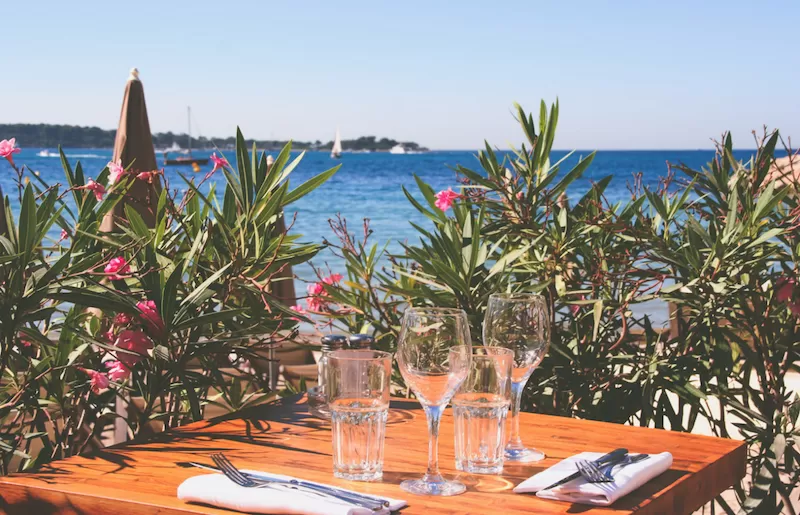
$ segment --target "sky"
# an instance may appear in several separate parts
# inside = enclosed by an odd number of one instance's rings
[[[236,1],[37,1],[15,2],[13,9],[4,9],[0,31],[5,54],[0,72],[0,123],[58,123],[116,128],[124,85],[131,67],[139,67],[153,132],[186,130],[186,105],[191,105],[195,121],[193,132],[212,137],[233,135],[239,125],[246,137],[261,139],[330,140],[338,126],[344,139],[367,135],[413,141],[434,149],[475,149],[485,140],[502,149],[523,140],[512,114],[513,102],[537,113],[540,100],[561,102],[557,149],[708,149],[724,130],[731,130],[737,147],[754,148],[752,132],[766,125],[800,140],[800,41],[796,29],[800,8],[798,1],[525,1]]]

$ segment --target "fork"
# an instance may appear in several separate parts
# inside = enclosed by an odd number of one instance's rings
[[[585,479],[591,483],[601,483],[614,481],[612,478],[603,473],[597,465],[587,460],[577,460],[576,463],[578,470]]]
[[[387,505],[389,501],[381,501],[359,494],[347,492],[312,483],[302,482],[295,480],[273,479],[269,480],[256,477],[244,473],[234,466],[223,453],[211,454],[211,459],[219,468],[226,477],[239,486],[250,488],[255,488],[272,485],[285,485],[290,488],[335,498],[339,500],[375,511],[379,511]]]
[[[635,456],[626,455],[623,459],[615,463],[599,466],[592,462],[584,460],[578,460],[576,464],[582,476],[590,483],[598,483],[613,482],[614,478],[612,472],[616,467],[618,472],[618,470],[629,465],[648,459],[651,456],[647,454],[639,454]]]

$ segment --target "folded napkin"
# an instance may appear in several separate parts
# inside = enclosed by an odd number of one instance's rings
[[[539,491],[577,471],[576,461],[582,459],[593,462],[605,454],[601,453],[583,452],[566,459],[524,481],[513,490],[517,493],[529,493],[536,492],[538,497],[542,498],[586,504],[607,506],[638,488],[670,468],[673,460],[672,455],[668,452],[652,455],[644,460],[613,469],[614,481],[607,483],[590,483],[581,477],[557,487],[543,491]]]
[[[391,505],[386,509],[375,511],[329,497],[321,497],[305,491],[292,490],[286,487],[272,488],[249,488],[239,486],[221,474],[216,473],[191,477],[178,486],[178,498],[185,501],[201,503],[231,510],[252,513],[278,515],[364,515],[379,514],[383,515],[406,506],[406,501],[385,498]],[[270,473],[269,476],[285,479],[293,478]],[[259,475],[258,471],[245,470],[244,472]]]

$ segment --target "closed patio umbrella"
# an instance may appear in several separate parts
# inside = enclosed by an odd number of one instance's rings
[[[138,76],[138,69],[132,68],[125,89],[118,128],[114,147],[113,160],[121,160],[121,165],[126,168],[132,165],[131,170],[134,174],[153,171],[158,169],[149,123],[143,88]],[[152,228],[155,224],[155,211],[161,186],[160,179],[156,175],[152,181],[136,180],[130,188],[125,199],[117,204],[112,212],[107,214],[101,226],[101,230],[109,232],[114,230],[116,218],[125,218],[125,204],[131,205],[141,216],[146,224]]]
[[[271,283],[271,290],[272,294],[285,304],[290,306],[296,303],[296,293],[294,285],[294,277],[291,265],[286,265],[275,278],[275,282]],[[282,213],[277,223],[277,230],[283,233],[286,229]]]
[[[123,98],[118,129],[116,134],[113,157],[114,162],[119,160],[122,166],[134,174],[157,170],[157,164],[148,117],[143,88],[138,76],[138,69],[132,68],[128,79]],[[130,205],[138,212],[147,226],[152,228],[155,224],[155,213],[161,187],[160,179],[157,175],[150,181],[135,179],[128,190],[126,197],[116,204],[113,210],[106,215],[101,225],[101,230],[105,232],[114,232],[117,219],[125,219],[125,204]],[[116,398],[115,412],[118,416],[114,423],[114,433],[112,443],[118,443],[127,440],[127,423],[126,425],[129,397],[126,403]]]
[[[296,303],[297,298],[293,279],[294,275],[291,266],[287,265],[276,277],[277,280],[271,285],[271,293],[286,305],[292,305]],[[281,233],[286,231],[286,227],[283,214],[281,213],[277,222],[277,231]],[[270,154],[267,158],[267,164],[268,168],[272,166],[274,159]]]

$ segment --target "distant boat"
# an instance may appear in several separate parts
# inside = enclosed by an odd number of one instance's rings
[[[173,141],[171,146],[166,148],[160,149],[156,149],[156,152],[165,153],[163,152],[174,153],[179,153],[184,154],[188,152],[180,146],[177,142]]]
[[[406,149],[401,145],[403,144],[397,144],[389,150],[390,155],[391,154],[404,154],[406,153]]]
[[[71,158],[104,158],[108,157],[99,154],[87,153],[73,153],[69,154],[65,154],[66,157]],[[44,149],[35,154],[39,157],[60,158],[60,153],[56,151],[51,151]]]
[[[177,165],[203,165],[208,164],[210,158],[196,158],[192,156],[191,149],[191,144],[192,140],[191,135],[191,108],[187,106],[188,130],[188,146],[185,151],[181,150],[179,146],[173,141],[173,147],[177,147],[177,150],[167,149],[169,150],[164,151],[164,163],[166,166]],[[177,157],[173,159],[168,158],[170,151],[179,151],[186,156]]]
[[[331,152],[331,158],[337,159],[340,158],[342,151],[342,147],[339,129],[337,128]]]

